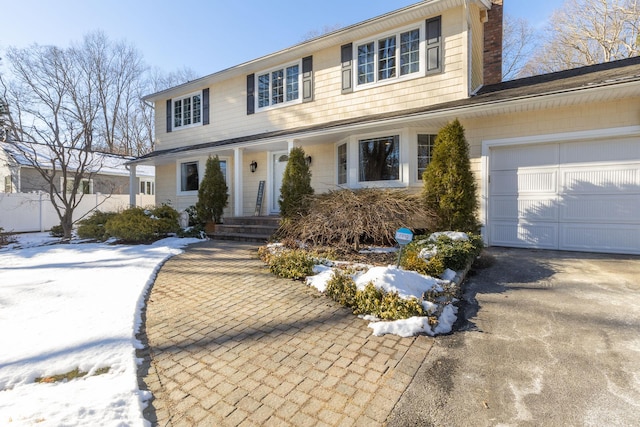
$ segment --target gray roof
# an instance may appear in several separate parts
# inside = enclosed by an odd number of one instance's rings
[[[458,110],[488,104],[505,103],[514,99],[533,98],[551,94],[562,94],[591,88],[611,86],[632,82],[640,82],[640,56],[632,58],[541,75],[508,81],[483,87],[475,95],[468,98],[423,107],[341,120],[314,125],[267,132],[201,143],[187,146],[154,151],[138,158],[135,162],[155,157],[249,142],[278,137],[290,136],[303,133],[341,128],[356,124],[371,123],[383,120],[415,116],[454,109]]]

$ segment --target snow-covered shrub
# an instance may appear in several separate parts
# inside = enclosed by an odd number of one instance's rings
[[[446,268],[457,271],[465,268],[482,250],[483,244],[481,236],[473,234],[463,234],[467,238],[462,238],[462,235],[445,233],[435,233],[430,236],[418,236],[404,249],[400,263],[404,269],[436,277],[440,276]]]
[[[82,239],[94,239],[103,241],[109,238],[108,233],[107,235],[105,225],[109,219],[110,219],[117,215],[115,212],[104,212],[96,210],[88,217],[80,221],[77,230],[78,237]]]

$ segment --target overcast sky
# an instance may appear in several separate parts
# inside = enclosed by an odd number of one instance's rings
[[[136,47],[150,66],[169,72],[184,67],[192,68],[201,77],[299,43],[311,31],[321,31],[326,27],[344,27],[416,3],[416,0],[323,0],[311,1],[271,0],[267,1],[247,0],[226,1],[210,0],[169,1],[165,0],[11,0],[3,3],[0,29],[0,52],[9,46],[26,47],[34,43],[64,47],[82,40],[83,35],[100,29],[113,41],[125,40]],[[505,0],[505,13],[515,17],[523,17],[536,27],[541,27],[553,11],[563,3],[559,0]]]

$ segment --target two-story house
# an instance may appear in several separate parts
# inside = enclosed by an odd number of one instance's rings
[[[278,214],[279,189],[289,150],[298,145],[305,150],[317,193],[339,188],[395,187],[419,190],[437,132],[447,123],[458,118],[465,128],[473,167],[479,183],[484,237],[489,245],[631,253],[640,253],[640,62],[636,59],[501,83],[502,0],[427,0],[350,26],[257,59],[145,97],[156,106],[156,150],[131,164],[156,166],[157,202],[170,201],[179,211],[195,203],[207,156],[219,155],[231,194],[226,216],[253,216],[260,181],[265,181],[262,215]]]

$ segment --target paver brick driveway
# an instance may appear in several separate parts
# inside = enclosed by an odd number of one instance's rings
[[[147,301],[146,319],[142,337],[149,344],[143,355],[147,361],[142,368],[142,388],[147,387],[155,396],[144,415],[155,425],[165,426],[274,425],[376,426],[383,425],[430,350],[434,340],[427,337],[402,338],[395,336],[374,337],[366,322],[301,282],[275,278],[257,257],[257,246],[244,243],[210,241],[189,247],[186,252],[169,260],[160,270]]]

